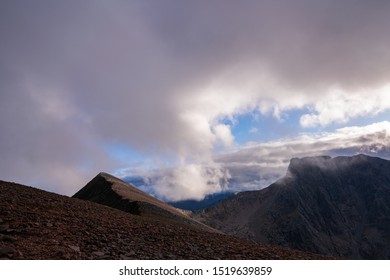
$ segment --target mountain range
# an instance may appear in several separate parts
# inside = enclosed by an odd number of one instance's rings
[[[0,181],[0,258],[13,259],[322,259],[331,258],[354,259],[390,259],[390,161],[363,155],[350,157],[334,157],[323,156],[291,159],[286,175],[265,189],[234,194],[222,194],[209,198],[212,202],[210,207],[195,211],[182,210],[166,203],[109,174],[102,172],[97,175],[72,197],[67,197],[11,182]]]
[[[139,212],[135,213],[130,206],[131,213],[124,208],[120,210],[113,207],[87,200],[59,195],[16,183],[0,181],[0,259],[26,259],[30,260],[45,259],[79,259],[83,260],[94,259],[111,259],[115,260],[126,259],[204,259],[324,259],[324,256],[295,250],[285,247],[263,244],[224,234],[201,225],[197,222],[190,223],[178,215],[166,215],[172,208],[161,204],[152,206],[150,212],[149,206],[153,205],[155,201],[151,201],[140,203]],[[116,190],[122,191],[121,181],[106,174],[100,174],[91,182],[98,183],[98,194],[103,188],[109,193]],[[141,201],[145,199],[142,193],[135,192],[131,198]],[[123,202],[115,205],[128,205],[129,199],[128,194],[124,194]],[[90,183],[86,190],[80,193],[88,193],[92,188]],[[117,200],[111,193],[110,203]],[[161,208],[161,215],[157,212]]]

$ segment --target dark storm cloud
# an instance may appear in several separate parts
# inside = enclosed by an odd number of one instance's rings
[[[345,122],[356,116],[373,114],[389,109],[390,103],[385,86],[389,84],[390,40],[387,34],[390,26],[389,1],[277,1],[166,1],[1,1],[0,6],[0,129],[1,178],[51,186],[58,191],[70,194],[94,174],[102,170],[112,171],[124,166],[101,148],[107,145],[124,144],[151,158],[177,158],[183,172],[195,177],[209,176],[214,183],[227,176],[213,159],[212,152],[215,145],[230,145],[233,139],[228,125],[219,124],[220,119],[237,115],[259,107],[262,112],[274,111],[276,117],[280,111],[308,106],[312,113],[303,117],[302,124],[307,126],[324,125],[334,122]],[[348,109],[346,114],[334,117],[329,111],[328,93],[334,86],[343,92],[342,107]],[[185,176],[174,175],[167,185],[183,186]],[[360,111],[354,105],[364,103],[375,94],[379,96]],[[213,166],[214,172],[207,172],[203,166]],[[201,192],[208,192],[205,184]],[[215,190],[222,187],[215,183]]]

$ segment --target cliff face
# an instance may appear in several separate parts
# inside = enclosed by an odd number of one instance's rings
[[[84,187],[73,196],[73,197],[98,203],[136,215],[179,223],[180,224],[187,224],[208,231],[217,231],[191,218],[183,211],[173,207],[157,199],[111,175],[101,172]]]
[[[390,162],[382,159],[359,155],[352,157],[315,157],[291,160],[286,176],[267,188],[259,191],[241,193],[195,215],[197,219],[225,232],[262,242],[286,246],[306,251],[355,259],[390,259]]]

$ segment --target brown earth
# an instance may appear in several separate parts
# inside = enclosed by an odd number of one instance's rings
[[[257,243],[222,234],[193,229],[192,226],[181,225],[130,214],[122,211],[98,204],[43,191],[38,189],[8,182],[0,181],[0,259],[7,259],[326,259],[322,256],[286,248]]]

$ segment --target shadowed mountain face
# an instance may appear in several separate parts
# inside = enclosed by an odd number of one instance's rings
[[[193,216],[199,220],[224,232],[232,234],[262,242],[286,246],[306,251],[355,259],[390,259],[390,162],[382,159],[360,155],[352,157],[315,157],[291,160],[286,176],[264,190],[240,193]]]
[[[94,202],[115,208],[136,215],[145,217],[156,218],[160,220],[167,220],[181,224],[188,224],[204,230],[213,231],[217,231],[189,217],[185,211],[173,207],[157,199],[109,174],[101,172],[72,197]]]

